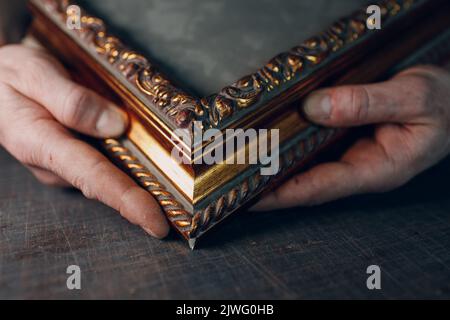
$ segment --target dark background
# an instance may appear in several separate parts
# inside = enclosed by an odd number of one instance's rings
[[[405,187],[389,194],[357,197],[314,208],[298,208],[286,211],[263,213],[241,213],[228,220],[200,242],[196,251],[191,251],[183,240],[174,234],[164,241],[153,240],[137,227],[131,225],[112,210],[96,202],[87,200],[78,192],[42,187],[20,164],[0,149],[0,298],[129,298],[230,299],[340,298],[450,298],[450,201],[448,185],[450,174],[450,159],[418,177]],[[66,267],[72,264],[80,265],[82,272],[82,290],[72,292],[66,288]],[[382,273],[382,291],[369,291],[366,286],[366,268],[372,264],[380,265]]]

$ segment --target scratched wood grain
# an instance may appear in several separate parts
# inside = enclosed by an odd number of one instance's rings
[[[17,162],[4,152],[0,150],[0,298],[63,298],[68,299],[89,298],[142,298],[183,299],[254,298],[450,298],[450,193],[447,181],[450,176],[450,160],[417,178],[406,187],[390,194],[358,197],[315,208],[300,208],[278,212],[246,214],[233,218],[210,234],[193,253],[175,234],[164,241],[154,240],[124,220],[112,210],[98,203],[84,199],[79,193],[43,187]],[[376,263],[382,268],[382,291],[369,291],[366,287],[366,267]],[[70,292],[66,287],[66,267],[72,264],[80,265],[82,272],[82,290]]]

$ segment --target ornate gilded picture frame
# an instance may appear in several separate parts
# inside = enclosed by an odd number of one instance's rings
[[[203,97],[195,96],[175,83],[144,55],[130,48],[125,41],[111,34],[103,20],[88,13],[74,2],[63,0],[34,0],[29,3],[34,16],[32,34],[66,64],[77,80],[97,90],[125,107],[132,121],[125,137],[102,141],[101,146],[114,162],[122,168],[157,199],[174,228],[194,247],[197,239],[232,213],[256,201],[262,193],[273,188],[285,179],[302,168],[322,150],[337,142],[346,132],[342,129],[319,127],[306,121],[300,112],[301,99],[318,87],[340,84],[359,83],[381,80],[404,65],[430,57],[437,59],[438,53],[449,47],[447,32],[450,24],[449,2],[445,0],[383,0],[374,2],[381,10],[381,29],[372,28],[366,6],[333,24],[321,33],[276,56],[254,73],[243,77],[214,94]],[[279,129],[279,169],[272,175],[261,175],[262,164],[208,164],[197,162],[195,158],[213,152],[212,140],[194,144],[192,138],[196,130],[215,129],[219,132],[238,128]],[[241,149],[230,155],[248,151],[253,142],[249,138]],[[70,28],[70,19],[79,19],[80,28]],[[175,161],[172,156],[175,149],[183,161]],[[185,129],[186,135],[173,134],[180,129]]]

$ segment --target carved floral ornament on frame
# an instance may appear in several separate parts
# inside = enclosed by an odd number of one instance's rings
[[[180,128],[186,128],[194,121],[201,121],[204,128],[223,128],[235,119],[240,118],[242,113],[246,114],[257,108],[260,102],[279,93],[281,86],[292,86],[317,69],[321,63],[330,58],[333,53],[337,53],[365,35],[368,31],[381,29],[383,23],[412,6],[418,0],[385,0],[357,11],[348,18],[341,19],[321,34],[305,41],[300,45],[271,59],[266,65],[251,75],[245,76],[234,83],[222,89],[219,93],[203,98],[196,98],[177,88],[163,75],[143,56],[129,49],[117,38],[108,34],[105,25],[102,20],[88,15],[77,5],[70,5],[68,1],[46,0],[47,4],[54,9],[58,10],[63,17],[68,28],[91,42],[98,54],[106,58],[109,63],[114,65],[124,76],[146,94],[153,104],[163,111],[169,122]]]
[[[125,82],[145,96],[144,104],[151,106],[172,129],[173,142],[182,141],[185,137],[192,138],[172,150],[172,158],[180,164],[185,160],[178,152],[186,145],[200,152],[192,158],[205,165],[246,163],[260,165],[260,170],[229,190],[225,191],[206,206],[194,212],[188,212],[165,187],[119,140],[111,139],[104,141],[104,145],[113,158],[118,159],[133,177],[158,200],[172,223],[188,239],[195,238],[259,192],[274,179],[300,161],[307,155],[331,140],[338,130],[321,128],[309,135],[308,139],[291,148],[281,150],[279,143],[279,132],[275,129],[263,131],[251,129],[236,129],[232,132],[228,127],[239,119],[256,112],[269,101],[313,74],[325,64],[344,52],[356,42],[365,39],[372,30],[376,32],[394,17],[424,0],[383,0],[374,5],[362,9],[348,17],[340,20],[320,34],[285,52],[278,55],[254,73],[244,77],[213,95],[202,98],[193,97],[174,85],[152,64],[143,56],[127,47],[117,38],[109,34],[103,21],[87,14],[80,7],[72,6],[68,0],[43,0],[50,11],[57,12],[59,17],[76,38],[89,46],[97,57],[120,74]],[[255,148],[249,148],[249,154],[241,158],[237,152],[250,140],[257,140]],[[195,148],[203,142],[210,142],[205,149]],[[237,142],[227,147],[225,140]],[[189,134],[179,132],[188,129]],[[234,139],[227,138],[227,133],[231,135]],[[184,150],[186,154],[192,150]]]

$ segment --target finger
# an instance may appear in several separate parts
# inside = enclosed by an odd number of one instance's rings
[[[139,225],[155,237],[162,238],[168,234],[168,225],[157,202],[148,192],[136,185],[134,181],[116,167],[106,158],[90,146],[69,136],[56,136],[56,131],[51,144],[44,153],[44,157],[52,157],[53,161],[48,167],[82,191],[87,198],[98,200],[117,210],[126,218],[133,223]]]
[[[162,238],[168,234],[168,224],[157,202],[148,192],[141,188],[129,177],[110,162],[99,152],[87,144],[74,138],[67,130],[54,120],[49,113],[32,101],[24,97],[18,95],[8,100],[15,102],[14,106],[3,104],[2,115],[0,119],[0,126],[1,130],[0,139],[5,148],[24,164],[39,167],[52,172],[82,191],[86,197],[100,201],[120,212],[123,217],[136,224],[155,237]],[[8,122],[7,119],[16,119]],[[27,116],[18,117],[22,114]]]
[[[67,188],[65,187],[71,187],[71,185],[66,181],[55,174],[47,170],[32,166],[26,166],[36,178],[39,181],[44,184],[50,186]]]
[[[168,225],[159,205],[149,193],[140,187],[129,177],[115,166],[101,154],[90,146],[69,136],[56,136],[57,132],[52,136],[52,146],[48,146],[42,154],[42,158],[53,158],[52,162],[47,165],[47,169],[52,170],[83,192],[86,197],[90,199],[98,200],[115,209],[131,222],[140,226],[151,235],[157,238],[164,238],[168,232]]]
[[[311,169],[294,177],[273,192],[265,196],[253,209],[263,211],[278,208],[286,208],[299,205],[303,206],[316,205],[357,194],[389,191],[405,183],[413,176],[404,170],[399,170],[403,166],[391,158],[382,145],[375,140],[367,138],[359,140],[344,154],[340,161],[317,165]]]
[[[251,210],[256,211],[265,211],[296,206],[307,206],[320,204],[350,195],[362,191],[361,183],[354,167],[350,164],[342,162],[333,162],[319,165],[304,173],[300,174],[289,180],[275,191],[268,194],[257,203]]]
[[[124,217],[133,223],[140,226],[151,235],[157,238],[164,238],[169,231],[167,222],[157,202],[148,192],[141,188],[129,177],[112,164],[109,160],[90,146],[81,141],[67,135],[58,134],[58,130],[54,130],[47,141],[48,147],[43,149],[40,163],[60,176],[82,191],[85,196],[90,199],[98,200],[115,209]],[[45,159],[52,159],[51,163],[44,163]]]
[[[112,137],[121,135],[127,127],[127,114],[115,105],[94,92],[71,81],[68,75],[58,62],[46,54],[36,49],[13,46],[2,51],[2,59],[5,55],[3,63],[10,71],[8,76],[3,76],[2,80],[10,85],[19,92],[43,106],[60,122],[66,126],[79,132],[96,137]],[[10,62],[12,56],[15,58]],[[24,61],[18,64],[17,61]]]
[[[404,73],[399,75],[391,80],[377,84],[344,86],[320,90],[313,93],[304,101],[303,110],[307,118],[314,122],[328,126],[343,127],[364,125],[368,124],[386,122],[396,123],[398,122],[405,123],[413,120],[419,116],[423,115],[426,110],[426,103],[421,103],[428,95],[430,83],[428,77],[422,69],[417,68],[416,72],[412,73]]]
[[[82,191],[87,198],[98,200],[117,210],[132,223],[139,225],[152,235],[158,238],[164,238],[168,232],[168,225],[157,202],[148,192],[141,188],[129,177],[115,166],[106,158],[90,146],[69,136],[58,135],[56,131],[52,138],[52,144],[43,150],[42,158],[50,158],[54,159],[47,167]]]

